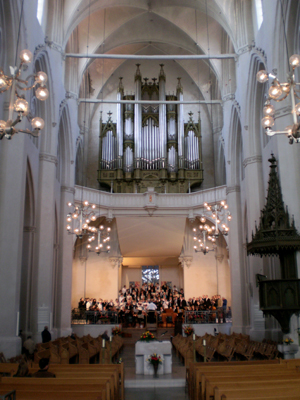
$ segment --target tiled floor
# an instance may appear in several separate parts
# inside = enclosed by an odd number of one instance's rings
[[[162,388],[155,387],[151,388],[140,389],[128,388],[125,389],[125,400],[188,400],[188,395],[185,391],[185,388]]]

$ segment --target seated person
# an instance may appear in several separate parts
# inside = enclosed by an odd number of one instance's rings
[[[29,374],[29,371],[27,362],[23,359],[21,359],[19,364],[18,369],[15,375],[12,376],[15,377],[31,377],[31,374]]]
[[[105,339],[105,341],[109,341],[109,337],[107,333],[107,330],[105,330],[105,332],[101,335],[102,339]]]
[[[41,358],[39,362],[39,367],[40,369],[32,375],[32,377],[43,378],[53,378],[57,377],[52,373],[48,371],[49,365],[49,358]]]

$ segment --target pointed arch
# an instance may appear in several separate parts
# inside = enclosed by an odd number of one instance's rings
[[[55,109],[55,96],[50,95],[48,99],[44,101],[38,101],[35,96],[35,92],[31,90],[31,104],[33,116],[38,116],[42,118],[45,122],[45,127],[40,136],[39,141],[40,141],[39,146],[41,151],[47,153],[51,153],[52,142],[54,139],[51,134],[51,130],[52,122],[54,119],[53,113]],[[42,71],[46,73],[48,77],[47,86],[49,93],[53,94],[53,88],[52,84],[53,80],[52,75],[50,64],[49,56],[45,46],[40,46],[42,47],[35,50],[34,71],[36,73]]]
[[[75,185],[83,186],[84,181],[83,178],[84,178],[83,173],[84,163],[83,154],[83,150],[82,141],[78,139],[77,144],[76,156],[75,165]]]
[[[73,153],[72,140],[71,125],[69,109],[68,105],[66,101],[61,103],[60,112],[60,118],[58,131],[57,148],[57,161],[58,159],[56,179],[60,182],[62,186],[69,186],[73,181],[73,175],[71,178],[71,160],[73,160]]]
[[[231,112],[230,129],[230,149],[229,147],[230,154],[228,158],[231,160],[230,168],[231,170],[230,174],[231,180],[228,186],[239,186],[241,182],[244,178],[244,171],[243,162],[244,158],[243,141],[241,126],[240,115],[240,111],[238,103],[233,104]]]
[[[261,53],[254,51],[251,58],[249,72],[248,89],[247,108],[246,106],[247,117],[249,124],[249,141],[248,145],[249,151],[249,155],[253,155],[253,154],[261,156],[263,146],[264,148],[271,138],[266,135],[261,124],[261,120],[263,116],[263,107],[266,99],[268,87],[268,82],[262,84],[257,81],[256,76],[257,72],[263,69],[268,70],[264,56],[264,53]]]
[[[216,171],[215,175],[216,177],[216,186],[219,186],[226,185],[227,178],[226,177],[226,165],[224,147],[224,141],[221,137],[217,144],[216,165],[215,167]]]

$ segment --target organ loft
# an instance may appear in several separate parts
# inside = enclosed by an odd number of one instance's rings
[[[100,189],[104,189],[119,193],[144,193],[148,187],[154,187],[157,193],[185,193],[199,188],[203,180],[200,111],[197,119],[190,111],[188,122],[184,123],[183,104],[174,104],[173,101],[183,101],[183,89],[179,77],[175,94],[166,94],[166,77],[162,63],[158,78],[142,78],[139,63],[135,73],[135,95],[125,93],[121,77],[118,88],[117,100],[144,101],[140,103],[117,103],[116,123],[113,122],[112,113],[108,112],[108,117],[105,123],[101,114],[100,121],[98,179]]]

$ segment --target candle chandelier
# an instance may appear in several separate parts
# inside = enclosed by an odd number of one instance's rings
[[[91,252],[96,252],[98,255],[102,252],[109,252],[111,247],[109,245],[111,228],[109,227],[105,228],[102,224],[98,226],[91,225],[96,222],[98,218],[95,213],[96,208],[95,204],[90,205],[88,201],[84,201],[78,205],[74,205],[71,201],[66,204],[73,209],[67,216],[67,220],[68,224],[66,228],[69,234],[74,234],[77,238],[81,239],[86,238],[88,243],[86,247]]]
[[[215,250],[215,245],[216,239],[213,234],[213,230],[214,226],[210,227],[208,224],[202,225],[203,224],[199,225],[199,229],[195,228],[193,228],[194,238],[193,236],[194,241],[199,243],[194,245],[194,248],[195,252],[201,252],[205,255],[209,252]],[[209,240],[213,243],[212,247],[209,247],[208,242]]]
[[[295,82],[295,69],[300,66],[300,55],[295,54],[289,58],[289,62],[292,69],[287,76],[287,82],[280,83],[275,73],[269,73],[264,70],[260,70],[257,74],[257,80],[261,83],[265,83],[271,78],[272,82],[268,92],[269,96],[264,105],[263,110],[264,116],[261,121],[262,125],[265,129],[265,131],[268,136],[272,136],[278,134],[285,134],[289,139],[289,143],[291,144],[300,142],[300,123],[299,119],[300,111],[300,101],[296,105],[296,101],[300,100],[300,89],[299,87],[300,83]],[[280,102],[286,99],[290,95],[292,107],[292,124],[288,126],[283,130],[273,130],[272,128],[275,122],[275,109],[271,102],[273,100],[277,102]]]
[[[104,225],[99,225],[99,227],[98,228],[94,227],[90,227],[93,228],[91,230],[92,234],[88,239],[88,243],[86,247],[87,248],[89,252],[94,252],[98,254],[98,255],[103,252],[109,252],[111,247],[109,244],[111,228],[107,226],[106,231]],[[93,242],[95,242],[95,246],[93,248]]]
[[[0,120],[0,141],[4,138],[11,139],[13,135],[20,132],[29,134],[35,137],[39,136],[40,130],[44,128],[44,120],[39,117],[32,118],[31,123],[33,130],[25,129],[17,129],[16,125],[21,122],[24,116],[28,116],[29,111],[29,105],[25,98],[24,94],[20,95],[20,91],[25,92],[34,88],[36,88],[35,95],[37,99],[43,101],[47,99],[49,95],[49,91],[45,85],[48,79],[47,74],[41,71],[35,74],[30,75],[25,79],[21,79],[23,67],[31,62],[33,57],[32,53],[28,50],[21,50],[20,57],[21,61],[19,67],[9,67],[10,71],[10,75],[5,75],[2,69],[0,67],[0,94],[10,90],[9,110],[8,121]],[[32,79],[34,80],[33,84],[28,84]],[[14,112],[18,113],[14,120]]]
[[[225,201],[221,201],[212,205],[207,204],[209,203],[204,203],[205,211],[200,218],[200,224],[198,228],[193,228],[194,238],[193,236],[194,241],[199,243],[194,245],[195,252],[202,252],[205,254],[216,249],[216,241],[220,234],[220,233],[224,236],[228,236],[229,228],[226,223],[228,221],[230,222],[232,218],[231,213],[229,212],[227,203]],[[207,218],[214,220],[212,225],[207,224]],[[209,240],[212,244],[212,247],[209,247]]]
[[[223,236],[227,236],[229,231],[229,228],[226,223],[228,221],[230,222],[232,218],[231,214],[228,209],[228,205],[223,199],[222,201],[211,205],[204,203],[204,207],[206,208],[207,215],[212,218],[215,222],[213,227],[212,227],[214,238],[218,238],[220,232]],[[205,215],[200,216],[200,221],[205,224]]]

